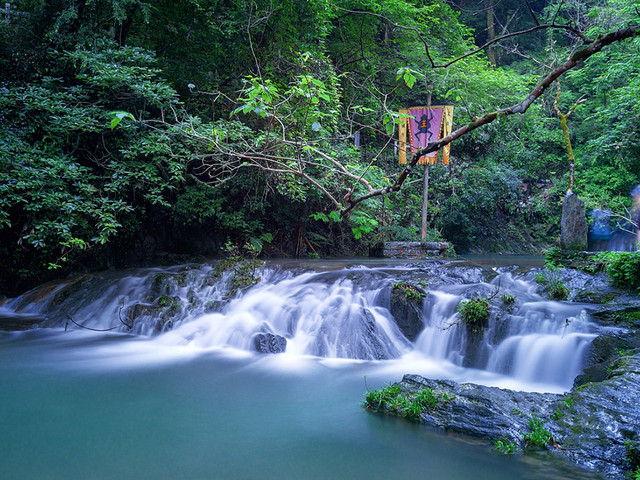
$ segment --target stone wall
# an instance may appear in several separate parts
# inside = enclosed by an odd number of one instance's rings
[[[374,247],[371,252],[371,256],[387,258],[422,258],[445,257],[446,253],[450,246],[447,242],[403,242],[396,241],[392,242],[381,242]]]

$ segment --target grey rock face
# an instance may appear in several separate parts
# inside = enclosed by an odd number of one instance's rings
[[[414,341],[418,335],[424,328],[424,322],[422,316],[422,299],[416,300],[409,298],[401,288],[392,288],[390,300],[390,312],[400,330],[409,341]]]
[[[585,211],[584,202],[574,194],[570,192],[565,198],[563,202],[563,206],[561,222],[561,245],[563,249],[578,250],[586,250],[588,241],[588,230]]]
[[[416,375],[406,375],[399,384],[403,393],[414,394],[424,389],[430,389],[436,394],[450,399],[434,408],[424,410],[420,415],[419,423],[433,428],[493,441],[500,440],[510,442],[522,448],[528,448],[524,435],[530,431],[530,419],[537,417],[552,436],[545,448],[553,454],[564,457],[585,468],[606,474],[608,478],[623,480],[627,474],[640,467],[640,410],[637,406],[637,400],[640,394],[640,353],[620,357],[608,370],[607,380],[587,383],[563,395],[520,392],[471,384],[458,384],[452,381],[432,380]],[[400,413],[391,406],[377,410],[392,414]]]

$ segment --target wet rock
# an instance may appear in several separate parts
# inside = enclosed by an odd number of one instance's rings
[[[422,315],[424,292],[420,288],[414,287],[419,294],[414,296],[407,294],[405,290],[399,287],[395,287],[391,289],[390,302],[390,312],[394,320],[405,337],[413,342],[424,327],[424,323]]]
[[[619,326],[631,328],[634,327],[640,327],[640,302],[636,300],[631,303],[621,304],[614,304],[601,307],[595,307],[589,311],[591,315],[597,322],[606,325]]]
[[[286,349],[287,340],[281,336],[270,333],[259,333],[253,336],[253,345],[255,350],[260,353],[269,354],[283,353]]]
[[[611,334],[601,335],[595,338],[588,348],[586,362],[588,366],[584,368],[582,374],[577,377],[574,382],[574,388],[592,382],[600,382],[609,378],[612,372],[612,366],[620,357],[620,353],[633,348],[633,342],[628,334]]]
[[[20,331],[29,330],[37,327],[44,321],[44,317],[40,315],[26,314],[3,312],[0,316],[0,331]]]
[[[551,405],[558,399],[559,395],[511,391],[494,387],[489,387],[473,384],[460,384],[450,381],[432,380],[416,375],[405,375],[400,383],[403,391],[417,392],[426,388],[452,399],[440,407],[421,414],[419,423],[441,430],[486,439],[492,441],[503,439],[524,446],[523,433],[528,431],[528,422],[532,415],[541,418],[548,418],[551,414]]]
[[[538,418],[551,437],[544,448],[553,454],[569,459],[579,466],[606,474],[609,479],[623,480],[640,465],[640,411],[637,407],[637,399],[640,394],[640,354],[622,355],[611,367],[609,378],[601,382],[587,383],[564,395],[522,392],[471,384],[460,384],[450,381],[432,380],[416,375],[405,375],[400,383],[401,393],[414,394],[427,388],[449,400],[433,408],[423,410],[417,419],[420,423],[429,427],[488,440],[508,442],[522,448],[530,448],[524,435],[531,431],[530,422],[533,417]],[[401,414],[392,406],[385,405],[376,410],[395,415]]]
[[[628,445],[636,445],[639,440],[640,411],[637,407],[637,399],[640,392],[640,355],[622,356],[612,370],[610,379],[600,382],[588,383],[574,390],[568,397],[575,399],[575,403],[566,407],[557,420],[558,440],[562,447],[561,454],[583,466],[604,472],[608,477],[621,480],[625,478],[625,473],[630,470],[634,454],[627,452]]]

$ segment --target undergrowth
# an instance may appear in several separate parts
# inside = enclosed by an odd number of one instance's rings
[[[489,317],[489,299],[484,297],[477,297],[479,298],[474,298],[460,302],[457,308],[461,318],[467,326],[471,327],[475,333],[485,326]]]
[[[525,433],[523,437],[527,447],[543,447],[552,442],[552,436],[550,432],[544,428],[544,422],[534,415],[528,422],[530,432]]]
[[[422,412],[432,410],[441,405],[447,403],[456,398],[444,392],[436,393],[430,388],[424,388],[417,392],[411,392],[401,393],[403,389],[398,385],[391,385],[378,390],[368,391],[363,402],[364,407],[376,411],[387,410],[415,423],[419,422]]]

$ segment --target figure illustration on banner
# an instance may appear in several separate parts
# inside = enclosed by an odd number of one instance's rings
[[[432,106],[427,107],[414,107],[407,109],[400,110],[400,113],[406,115],[405,120],[399,129],[400,163],[406,163],[406,152],[407,142],[409,144],[412,155],[418,150],[426,147],[430,142],[434,142],[449,134],[451,130],[453,114],[453,106]],[[417,163],[421,164],[436,164],[438,151],[422,156]],[[444,148],[442,158],[445,165],[449,163],[449,145]],[[408,135],[406,131],[408,128]]]

